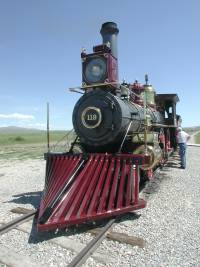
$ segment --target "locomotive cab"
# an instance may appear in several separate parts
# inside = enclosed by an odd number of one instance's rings
[[[179,103],[179,99],[177,95],[177,94],[157,94],[156,97],[156,102],[162,113],[165,119],[165,125],[169,127],[165,127],[165,134],[168,139],[169,139],[170,145],[175,151],[177,147],[177,142],[175,137],[176,135],[176,129],[179,125],[181,122],[181,118],[176,113],[176,105],[178,101]]]
[[[166,125],[170,125],[175,127],[177,126],[176,109],[176,105],[178,101],[179,103],[179,99],[177,95],[178,94],[157,94],[156,97],[156,102],[157,106],[161,109],[165,118],[165,123]]]

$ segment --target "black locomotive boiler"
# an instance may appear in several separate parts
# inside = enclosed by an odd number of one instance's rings
[[[77,136],[69,151],[65,153],[47,153],[46,158],[47,162],[45,188],[39,212],[38,225],[38,230],[48,230],[86,222],[114,216],[145,207],[146,202],[139,198],[139,184],[141,176],[150,179],[154,169],[165,161],[176,146],[176,128],[181,124],[181,118],[176,113],[176,104],[179,100],[177,94],[157,94],[145,74],[145,84],[140,84],[137,80],[133,83],[119,82],[118,72],[117,37],[119,31],[115,22],[107,22],[102,25],[101,32],[103,40],[102,44],[93,47],[93,52],[88,55],[84,49],[81,54],[82,66],[82,86],[70,90],[83,94],[74,107],[72,119],[75,132]]]

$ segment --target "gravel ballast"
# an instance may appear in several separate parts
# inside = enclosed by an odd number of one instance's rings
[[[147,186],[141,194],[147,201],[147,208],[136,212],[141,216],[127,215],[118,220],[113,229],[114,231],[126,233],[131,236],[142,238],[145,242],[144,248],[141,248],[109,240],[104,240],[97,251],[100,253],[105,252],[105,255],[112,255],[112,262],[106,264],[97,258],[90,257],[84,265],[85,266],[128,266],[200,266],[200,169],[199,164],[200,152],[200,148],[196,147],[188,147],[187,156],[187,170],[179,169],[177,164],[172,161],[161,171],[156,174],[157,178]],[[14,207],[37,208],[39,205],[41,194],[44,185],[45,165],[45,161],[41,160],[30,160],[21,161],[17,160],[0,160],[0,203],[0,223],[6,222],[20,215],[12,213],[10,211]],[[33,265],[44,266],[67,266],[76,253],[51,242],[55,237],[59,239],[59,236],[52,233],[39,238],[28,233],[17,230],[13,230],[1,236],[0,243],[0,250],[7,251],[9,256],[10,251],[21,256],[25,263],[28,259]],[[93,237],[91,234],[77,231],[73,229],[66,232],[67,237],[82,244],[87,244]],[[4,263],[0,257],[0,266],[5,266]]]

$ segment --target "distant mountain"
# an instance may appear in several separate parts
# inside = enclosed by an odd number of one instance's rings
[[[45,130],[36,129],[32,128],[28,128],[13,126],[9,126],[7,127],[0,127],[0,133],[29,133],[38,132],[42,132]]]
[[[196,133],[200,131],[200,126],[194,126],[192,127],[186,127],[182,128],[185,129],[183,130],[190,134]]]

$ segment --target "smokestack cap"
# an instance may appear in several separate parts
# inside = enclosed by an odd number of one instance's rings
[[[107,23],[103,23],[102,26],[102,27],[100,31],[101,34],[117,34],[119,33],[119,29],[117,28],[117,24],[113,22],[105,22]]]

